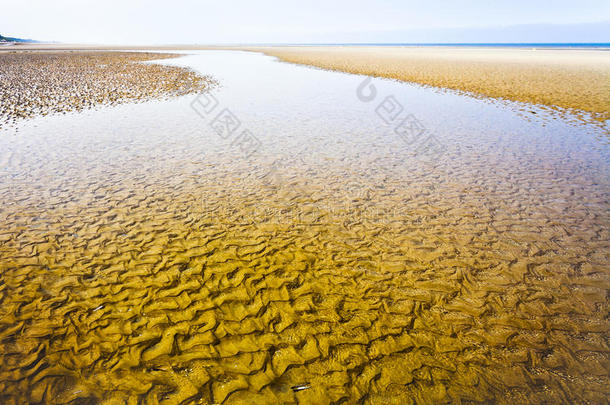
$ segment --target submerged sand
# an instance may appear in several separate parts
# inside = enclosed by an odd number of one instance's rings
[[[454,178],[422,165],[407,179],[356,178],[337,167],[328,167],[328,175],[293,179],[303,185],[291,190],[262,180],[243,181],[212,166],[196,176],[189,175],[194,165],[183,162],[165,173],[140,158],[132,163],[119,159],[114,166],[74,158],[37,167],[32,174],[69,172],[43,185],[12,181],[0,188],[2,200],[20,204],[4,205],[0,238],[2,306],[0,310],[0,386],[2,403],[23,403],[320,404],[546,403],[602,403],[608,392],[607,221],[596,219],[599,195],[586,197],[576,189],[583,202],[554,203],[555,212],[542,206],[549,199],[560,200],[584,174],[537,174],[535,192],[526,184],[498,183],[499,175],[485,181],[497,184],[489,197],[482,187],[450,185]],[[455,170],[455,176],[487,173],[485,159]],[[528,181],[534,165],[525,165],[516,183]],[[345,184],[358,179],[363,189],[351,193]],[[88,168],[88,177],[79,177],[83,166]],[[110,180],[91,178],[93,171]],[[511,173],[503,163],[500,174]]]
[[[324,46],[326,47],[268,47],[246,48],[277,57],[283,61],[345,72],[395,79],[449,89],[464,91],[479,95],[530,103],[585,111],[593,114],[596,119],[605,120],[610,119],[610,52],[598,50],[581,50],[513,49],[449,48]]]
[[[535,128],[531,137],[509,136],[517,145],[499,145],[484,134],[463,129],[461,143],[476,138],[476,148],[451,145],[441,158],[415,156],[366,132],[360,149],[350,142],[359,135],[332,128],[349,115],[331,116],[310,131],[323,136],[307,139],[307,157],[294,132],[314,116],[305,109],[278,116],[275,109],[263,120],[279,145],[294,145],[292,154],[271,153],[270,161],[235,159],[235,155],[218,153],[199,115],[128,115],[109,109],[102,118],[111,124],[98,129],[99,121],[71,116],[73,128],[50,122],[37,143],[35,130],[11,143],[0,137],[0,403],[285,404],[604,403],[610,392],[608,335],[609,235],[607,168],[602,152],[592,153],[584,135],[573,154],[561,141],[546,147],[527,149],[545,135]],[[271,161],[282,158],[273,179],[270,174]],[[288,95],[298,97],[298,91],[279,81]],[[250,95],[253,110],[261,94]],[[345,146],[332,156],[340,141]],[[279,131],[269,124],[280,121]]]
[[[0,93],[2,97],[0,108],[0,125],[22,118],[59,112],[77,111],[99,105],[109,105],[125,102],[143,101],[158,98],[183,95],[201,91],[213,83],[210,78],[201,76],[185,68],[154,64],[136,63],[147,61],[174,58],[182,55],[163,53],[88,51],[29,51],[0,52]]]

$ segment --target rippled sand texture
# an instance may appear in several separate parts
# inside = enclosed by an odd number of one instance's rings
[[[279,58],[283,61],[320,67],[326,69],[395,79],[438,87],[464,91],[481,95],[537,104],[587,111],[600,120],[610,120],[610,53],[605,51],[585,50],[482,49],[455,48],[372,47],[278,47],[248,48]]]
[[[129,101],[143,101],[161,97],[178,96],[198,92],[209,86],[212,82],[210,78],[200,76],[187,69],[153,64],[135,63],[146,61],[173,58],[181,55],[170,54],[134,52],[58,51],[0,51],[0,93],[2,97],[0,108],[0,125],[36,115],[70,111],[77,111],[99,105],[109,105]]]
[[[463,120],[474,110],[477,121],[436,128],[448,151],[441,157],[418,154],[383,130],[355,97],[359,78],[275,63],[253,53],[238,53],[227,60],[228,66],[257,66],[256,74],[282,90],[264,97],[254,88],[242,90],[240,71],[227,76],[217,95],[263,140],[264,148],[248,159],[237,153],[189,109],[190,99],[123,106],[67,116],[41,117],[0,138],[0,146],[14,152],[0,168],[0,403],[155,404],[410,404],[471,403],[530,404],[605,403],[610,394],[608,298],[609,270],[608,150],[590,134],[549,122],[550,134],[493,106],[466,98]],[[312,82],[346,85],[328,94],[299,87]],[[494,140],[493,131],[505,122],[482,114],[494,114],[512,124],[502,144]],[[434,94],[434,113],[446,117],[443,95]],[[346,100],[336,115],[317,113],[338,105]]]
[[[0,388],[2,403],[137,403],[357,403],[423,403],[496,401],[500,403],[603,403],[608,395],[608,218],[604,199],[582,172],[561,171],[555,180],[552,170],[539,172],[537,180],[527,184],[497,182],[498,176],[457,186],[450,179],[465,173],[461,168],[445,176],[433,164],[421,165],[406,178],[359,177],[357,190],[345,185],[350,170],[328,167],[328,176],[315,178],[295,177],[295,168],[286,168],[284,183],[256,179],[265,174],[262,167],[240,182],[239,174],[191,165],[154,177],[133,167],[98,166],[96,179],[79,180],[77,172],[62,180],[49,178],[46,185],[14,185],[4,177],[1,190],[2,212],[0,283]],[[480,163],[473,168],[483,176],[488,169]],[[303,385],[310,388],[293,393],[292,387]],[[579,201],[564,196],[578,194]]]

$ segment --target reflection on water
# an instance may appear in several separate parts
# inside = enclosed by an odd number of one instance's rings
[[[442,157],[416,152],[375,113],[376,102],[364,103],[355,94],[363,78],[294,66],[255,54],[210,51],[172,61],[212,75],[222,84],[213,94],[240,122],[261,144],[249,158],[209,125],[209,120],[190,109],[192,98],[117,107],[30,120],[0,135],[0,358],[1,402],[154,403],[398,403],[480,402],[529,403],[604,402],[608,394],[608,182],[609,156],[604,128],[570,123],[516,104],[501,105],[392,81],[374,81],[380,100],[391,94],[447,147]]]

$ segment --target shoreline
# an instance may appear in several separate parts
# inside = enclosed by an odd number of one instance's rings
[[[68,51],[25,53],[0,55],[0,72],[24,69],[21,104],[36,102],[28,81],[47,79],[49,94],[66,103],[65,92],[79,91],[75,104],[92,97],[85,84],[95,85],[95,95],[121,96],[120,87],[176,91],[176,85],[160,87],[166,74],[138,66],[170,65],[220,79],[210,95],[184,97],[29,121],[0,133],[0,298],[2,403],[331,403],[603,403],[610,394],[607,300],[610,281],[608,194],[610,187],[610,152],[601,129],[540,115],[532,119],[491,99],[480,101],[393,80],[378,80],[374,98],[358,97],[357,85],[370,78],[300,67],[252,52],[183,52],[184,58],[139,63],[137,52]],[[442,150],[429,147],[428,136],[437,138]],[[380,103],[395,94],[397,104]],[[113,64],[104,68],[98,54]]]
[[[373,47],[338,47],[252,47],[243,49],[275,57],[284,62],[316,67],[329,70],[397,80],[464,92],[474,95],[558,108],[576,113],[581,112],[590,113],[595,120],[604,122],[610,119],[610,52],[588,49],[550,49],[536,50],[521,48],[478,48],[470,47],[442,48],[377,46]]]
[[[523,47],[458,45],[421,46],[413,45],[397,46],[386,44],[372,46],[364,45],[285,46],[199,45],[128,46],[61,44],[21,44],[12,46],[0,47],[0,55],[8,53],[25,53],[29,51],[123,51],[226,50],[255,52],[278,58],[280,61],[335,71],[391,79],[444,89],[454,90],[471,96],[513,101],[548,107],[577,116],[588,115],[586,121],[607,122],[610,117],[610,48],[561,48],[549,47],[537,48]]]

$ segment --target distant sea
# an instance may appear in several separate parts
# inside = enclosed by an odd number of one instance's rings
[[[589,49],[593,48],[598,49],[610,49],[610,43],[331,43],[327,44],[287,44],[285,45],[300,46],[403,46],[426,47],[487,47],[520,48],[568,48]],[[274,44],[265,44],[269,46]]]

